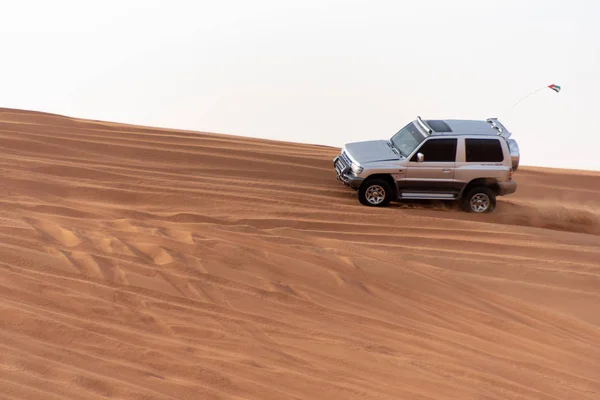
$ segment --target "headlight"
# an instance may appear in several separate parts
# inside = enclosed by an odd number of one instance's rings
[[[356,175],[360,174],[363,170],[363,167],[361,167],[353,163],[351,165],[351,169],[354,174]]]

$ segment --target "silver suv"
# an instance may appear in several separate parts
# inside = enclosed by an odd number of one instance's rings
[[[510,139],[511,134],[495,117],[484,120],[423,120],[419,116],[388,139],[346,143],[339,154],[333,161],[337,179],[357,191],[358,200],[365,206],[386,206],[392,201],[401,201],[405,199],[428,199],[460,201],[466,211],[479,213],[494,211],[497,197],[514,193],[517,185],[512,176],[518,167],[520,156],[518,145],[514,139]]]

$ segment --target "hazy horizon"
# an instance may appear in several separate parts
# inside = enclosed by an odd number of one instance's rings
[[[216,3],[200,1],[125,1],[81,2],[61,0],[55,2],[25,1],[4,4],[0,31],[5,39],[0,77],[0,107],[20,108],[109,121],[337,146],[347,142],[388,137],[418,115],[427,118],[475,118],[500,117],[520,144],[522,165],[600,170],[598,151],[600,129],[589,120],[600,108],[597,92],[600,88],[600,28],[593,19],[600,15],[600,3],[590,1],[424,1],[407,4],[379,1],[223,1]],[[507,110],[526,93],[550,84],[562,86],[560,94],[547,88],[522,102],[508,115]]]

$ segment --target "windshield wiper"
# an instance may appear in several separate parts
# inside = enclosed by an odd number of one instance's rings
[[[396,154],[404,156],[400,150],[400,149],[397,148],[391,140],[388,142],[387,143],[388,145]]]

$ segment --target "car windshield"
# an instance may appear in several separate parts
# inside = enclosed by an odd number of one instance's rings
[[[414,150],[425,138],[412,121],[404,127],[399,131],[390,139],[392,143],[399,151],[404,157],[408,157]]]

